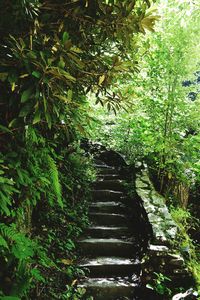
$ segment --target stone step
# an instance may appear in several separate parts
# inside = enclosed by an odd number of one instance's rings
[[[92,185],[94,189],[99,190],[104,190],[109,189],[115,191],[120,191],[124,192],[125,190],[124,181],[122,180],[117,179],[115,180],[99,180],[93,183]]]
[[[133,231],[129,228],[124,226],[123,227],[97,226],[89,226],[86,231],[86,235],[91,237],[106,238],[112,237],[113,238],[129,237],[133,235]]]
[[[130,223],[126,215],[122,214],[108,213],[89,213],[88,216],[89,216],[89,220],[91,221],[93,225],[100,225],[98,226],[105,225],[118,226],[129,225]]]
[[[123,192],[110,190],[108,189],[104,189],[106,190],[93,190],[91,191],[93,200],[95,201],[99,201],[103,202],[108,201],[120,201],[120,199],[123,195]]]
[[[123,213],[127,211],[128,210],[126,206],[120,202],[112,201],[104,202],[100,202],[94,202],[90,203],[89,207],[89,211],[92,212],[98,212],[115,213]]]
[[[111,170],[112,172],[112,170],[116,172],[115,168],[111,166],[107,165],[103,163],[95,163],[94,166],[96,168],[99,170]]]
[[[110,180],[123,179],[120,175],[116,174],[106,174],[102,175],[104,174],[101,174],[97,175],[97,177],[98,181],[99,179],[106,180]]]
[[[135,260],[126,258],[114,257],[100,257],[96,258],[87,258],[81,261],[79,264],[80,267],[83,267],[89,270],[89,276],[92,277],[102,277],[121,276],[132,276],[134,272],[136,274],[140,275],[139,274],[141,270],[141,265],[139,260]]]
[[[124,278],[114,279],[116,278],[89,278],[79,283],[78,287],[85,288],[88,296],[93,296],[95,300],[110,300],[129,299],[133,299],[134,293],[136,288],[135,284],[130,282],[128,279]]]
[[[93,159],[94,164],[99,165],[108,165],[106,163],[99,159],[95,158],[96,159]]]
[[[112,168],[98,168],[97,171],[98,174],[101,175],[112,175],[110,174],[114,175],[112,174],[118,175],[118,171],[116,169]]]
[[[97,238],[89,238],[87,239],[80,240],[79,239],[78,244],[83,255],[91,255],[92,257],[99,256],[110,256],[114,255],[120,257],[133,258],[135,255],[135,251],[136,247],[133,242],[125,241],[121,239],[109,238],[101,238],[103,239]]]

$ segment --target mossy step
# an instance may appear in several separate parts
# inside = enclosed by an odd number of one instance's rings
[[[102,202],[98,201],[100,202],[94,202],[90,203],[89,207],[89,211],[92,212],[100,212],[105,213],[103,212],[110,213],[123,213],[127,211],[127,207],[125,205],[118,201],[114,201]]]
[[[97,171],[99,175],[105,175],[118,174],[118,171],[116,169],[112,168],[107,168],[103,167],[105,168],[98,168]]]
[[[117,226],[130,225],[130,221],[128,220],[127,216],[123,214],[109,213],[89,213],[89,219],[92,224],[97,225],[106,225]]]
[[[133,235],[132,229],[131,231],[129,227],[122,226],[120,227],[100,226],[89,226],[86,231],[86,235],[91,237],[106,238],[112,237],[113,238],[129,237]]]
[[[95,201],[99,201],[103,202],[108,201],[120,201],[121,197],[123,197],[123,192],[119,191],[114,191],[110,189],[103,189],[101,190],[93,190],[91,191],[93,200]]]
[[[134,294],[136,287],[137,286],[133,283],[124,278],[118,278],[120,279],[112,278],[89,278],[79,283],[78,287],[85,288],[88,296],[93,296],[95,300],[118,300],[123,297],[129,299],[133,299]]]
[[[125,187],[124,185],[125,181],[123,180],[115,179],[117,180],[98,180],[92,184],[93,188],[97,190],[108,189],[115,191],[120,191],[124,192],[125,191]]]
[[[101,169],[106,170],[114,170],[116,172],[115,168],[111,166],[109,166],[103,163],[96,163],[95,162],[94,167],[100,170],[103,170]]]
[[[100,174],[98,175],[97,176],[97,180],[102,180],[100,179],[105,180],[110,180],[123,179],[122,176],[121,176],[117,174]]]
[[[87,258],[82,260],[79,264],[80,267],[83,267],[89,270],[89,276],[92,277],[102,277],[121,276],[132,276],[134,272],[135,273],[139,274],[141,269],[141,265],[139,260],[135,260],[126,258],[114,257],[100,257],[96,258]]]
[[[109,238],[89,238],[87,239],[80,240],[79,239],[78,244],[83,255],[87,255],[85,256],[91,255],[92,257],[101,256],[112,256],[114,255],[120,257],[133,258],[135,255],[136,245],[132,242],[126,241],[121,239]]]

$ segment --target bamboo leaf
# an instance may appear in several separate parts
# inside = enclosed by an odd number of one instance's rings
[[[41,111],[37,110],[34,116],[34,118],[32,123],[35,124],[39,122],[40,122],[41,118]]]
[[[28,103],[24,105],[20,111],[19,116],[20,117],[25,117],[29,114],[31,113],[32,109],[33,108],[31,103]]]
[[[101,87],[102,84],[105,80],[105,75],[103,73],[103,75],[99,77],[99,84]]]
[[[32,74],[33,76],[39,79],[41,78],[41,73],[38,71],[33,71]]]
[[[47,112],[46,111],[45,116],[49,129],[51,129],[52,125],[52,120],[50,114]]]
[[[30,97],[32,93],[32,89],[30,88],[24,91],[23,92],[21,98],[21,103],[23,103],[27,101]]]
[[[66,32],[64,32],[62,38],[63,44],[65,44],[65,43],[69,38],[69,34]]]

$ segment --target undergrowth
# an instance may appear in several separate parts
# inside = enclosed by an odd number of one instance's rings
[[[200,249],[198,244],[190,237],[189,232],[190,229],[193,228],[197,229],[199,225],[199,221],[191,215],[190,211],[187,208],[187,210],[180,207],[171,207],[171,214],[174,220],[177,224],[179,229],[178,236],[175,242],[175,246],[179,249],[185,258],[185,259],[187,266],[194,276],[196,282],[196,286],[199,294],[200,296],[200,258],[199,251]]]
[[[87,202],[90,196],[90,183],[95,175],[90,158],[85,156],[85,153],[76,142],[72,144],[70,153],[65,149],[57,149],[55,144],[49,144],[48,140],[40,136],[37,131],[31,128],[27,128],[25,143],[21,147],[16,146],[14,150],[1,155],[0,194],[2,198],[0,205],[1,210],[0,221],[0,262],[1,266],[0,277],[0,300],[29,299],[81,299],[83,291],[76,288],[77,279],[83,275],[83,271],[76,267],[76,240],[88,223],[87,212]]]

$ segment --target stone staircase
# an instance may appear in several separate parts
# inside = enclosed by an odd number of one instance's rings
[[[93,300],[115,300],[136,299],[134,296],[138,283],[139,277],[141,270],[141,265],[138,256],[139,247],[137,243],[137,233],[134,225],[134,221],[131,215],[126,194],[125,195],[124,180],[116,169],[103,163],[98,163],[97,167],[98,171],[98,176],[97,180],[93,185],[92,200],[89,206],[89,218],[91,223],[84,235],[78,242],[82,257],[78,265],[88,271],[88,277],[83,279],[79,283],[79,287],[85,287],[88,296],[93,296]]]

